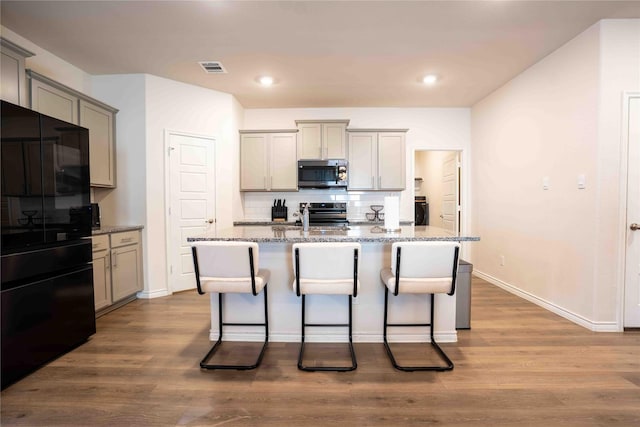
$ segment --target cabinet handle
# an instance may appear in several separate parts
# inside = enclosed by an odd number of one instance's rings
[[[127,238],[121,239],[121,243],[128,243],[132,241],[132,238],[131,237]]]
[[[107,260],[105,269],[108,270],[110,269],[111,259],[111,255],[109,254],[107,254]]]
[[[381,176],[379,176],[378,179],[378,188],[380,189],[382,188],[381,183]]]
[[[117,253],[118,252],[114,251],[112,253],[112,264],[113,268],[116,268],[117,266]]]

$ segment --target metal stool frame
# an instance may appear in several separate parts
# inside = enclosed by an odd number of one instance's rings
[[[267,284],[263,287],[264,301],[264,323],[249,323],[223,322],[223,293],[218,293],[218,307],[219,335],[218,339],[199,364],[201,368],[211,370],[217,369],[238,370],[249,370],[257,368],[261,362],[268,344],[269,335],[268,320],[268,301]],[[222,342],[223,330],[223,326],[264,326],[265,330],[265,338],[264,343],[258,357],[254,363],[249,365],[231,365],[211,364],[205,363],[212,358]],[[197,257],[197,248],[194,246],[192,250],[197,288],[198,293],[202,295],[206,294],[201,287],[198,262]],[[255,281],[255,273],[253,257],[253,251],[250,246],[248,249],[252,288],[252,295],[257,296]]]
[[[434,314],[435,300],[433,292],[430,295],[430,323],[388,323],[389,288],[385,285],[384,329],[383,334],[384,344],[388,355],[394,367],[399,370],[408,372],[417,371],[448,371],[454,369],[454,364],[434,339]],[[433,366],[402,366],[397,363],[387,339],[387,331],[388,327],[424,327],[426,326],[430,327],[430,343],[440,357],[446,364],[446,366],[437,365]],[[401,248],[397,247],[395,278],[395,288],[393,294],[396,297],[399,293],[400,271]],[[459,251],[459,247],[455,247],[453,263],[452,280],[451,291],[446,295],[453,296],[455,289]]]
[[[311,372],[318,371],[329,371],[346,372],[355,370],[357,367],[357,362],[353,346],[352,331],[352,295],[348,295],[349,305],[349,318],[347,324],[318,324],[306,323],[305,319],[306,295],[301,294],[299,274],[296,274],[296,295],[302,297],[301,344],[298,359],[298,369]],[[348,342],[352,366],[325,367],[311,366],[307,366],[303,364],[305,341],[305,335],[306,327],[348,327]],[[354,269],[353,278],[354,282],[353,297],[357,297],[358,265],[358,249],[354,249]],[[299,273],[299,251],[296,247],[295,254],[295,271]]]

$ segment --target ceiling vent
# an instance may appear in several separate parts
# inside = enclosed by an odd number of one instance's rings
[[[201,61],[199,63],[206,73],[213,74],[220,74],[227,73],[226,69],[223,66],[219,61]]]

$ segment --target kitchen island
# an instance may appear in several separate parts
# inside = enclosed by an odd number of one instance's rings
[[[205,234],[188,238],[187,242],[206,241],[250,241],[259,243],[259,267],[270,269],[269,305],[270,340],[283,342],[300,341],[301,301],[292,289],[293,275],[292,244],[300,242],[361,242],[362,248],[359,276],[361,287],[357,297],[353,299],[354,342],[382,342],[384,298],[384,288],[380,279],[380,270],[390,265],[392,243],[398,241],[453,241],[468,242],[479,241],[479,236],[457,236],[446,230],[430,226],[422,227],[402,226],[398,232],[387,233],[380,226],[312,227],[306,232],[299,226],[286,224],[261,226],[239,226],[223,229],[215,229]],[[348,303],[346,296],[324,295],[312,295],[308,300],[308,321],[314,323],[331,323],[346,322],[346,310],[341,308]],[[429,304],[427,295],[400,295],[393,299],[390,309],[389,320],[395,323],[412,323],[428,321]],[[229,322],[239,321],[260,322],[262,298],[243,294],[226,294],[228,303],[225,307],[225,320]],[[436,295],[435,336],[439,342],[457,342],[455,325],[456,296]],[[225,340],[261,340],[261,334],[255,327],[236,327],[225,331]],[[343,328],[322,328],[307,337],[309,341],[346,341],[346,336]],[[389,341],[424,341],[428,333],[416,334],[415,328],[395,328]],[[213,327],[210,332],[211,339],[217,339],[218,332],[217,317],[217,298],[211,294],[211,317]],[[242,318],[233,316],[238,312]]]

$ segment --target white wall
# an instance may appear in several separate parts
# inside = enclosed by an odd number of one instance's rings
[[[143,241],[143,259],[145,271],[145,288],[141,297],[152,297],[163,296],[170,293],[166,268],[166,222],[165,177],[166,173],[165,130],[215,137],[216,142],[216,217],[219,227],[231,226],[233,222],[232,207],[237,196],[237,181],[231,178],[238,175],[238,124],[242,115],[242,108],[231,95],[150,75],[117,75],[113,76],[98,76],[94,78],[94,89],[109,99],[111,105],[121,110],[118,114],[118,188],[108,198],[115,201],[115,220],[117,224],[130,223],[144,224]]]
[[[474,270],[488,279],[593,330],[616,330],[616,288],[621,285],[618,272],[620,244],[616,239],[620,225],[619,200],[621,91],[637,89],[640,67],[638,59],[637,25],[636,21],[604,21],[593,26],[472,107],[473,171],[472,232],[481,236],[481,241],[471,246]],[[583,173],[586,177],[586,189],[577,189],[577,177]],[[550,189],[542,190],[542,178],[549,177]],[[504,266],[500,265],[500,256],[505,256]]]
[[[26,69],[31,69],[36,72],[85,94],[92,96],[91,89],[91,75],[66,61],[54,55],[16,33],[5,27],[0,26],[0,34],[6,39],[11,41],[21,47],[34,53],[35,55],[26,59],[25,64]]]
[[[406,190],[399,193],[377,192],[357,192],[351,196],[345,195],[346,199],[352,199],[350,216],[362,219],[370,204],[379,203],[389,194],[400,195],[401,211],[401,220],[413,221],[414,187],[414,151],[418,149],[453,150],[463,150],[463,157],[468,163],[470,148],[470,110],[466,108],[322,108],[302,109],[245,109],[243,129],[296,129],[295,120],[350,119],[349,128],[398,128],[409,129],[406,138],[406,163],[407,173]],[[288,198],[286,193],[279,193],[270,197],[248,192],[245,196],[245,211],[239,219],[244,219],[245,215],[251,216],[251,212],[274,198]],[[298,194],[288,193],[296,202],[301,198],[325,197],[322,192],[315,191],[307,196],[302,191]],[[471,183],[464,177],[463,188],[468,192]],[[328,191],[329,196],[339,193]]]
[[[145,145],[141,142],[146,140],[145,117],[145,75],[141,74],[123,75],[93,76],[93,92],[119,111],[116,115],[116,189],[94,189],[94,200],[100,204],[103,225],[135,225],[146,224],[146,211],[144,185],[146,181],[147,165],[145,161]]]
[[[601,54],[599,91],[598,95],[599,101],[598,158],[597,167],[600,172],[597,205],[598,228],[596,230],[597,263],[595,267],[596,285],[594,290],[593,301],[594,322],[606,322],[613,318],[622,321],[622,302],[619,297],[622,293],[619,289],[623,288],[624,272],[622,268],[625,251],[624,233],[627,227],[624,221],[626,198],[624,181],[627,177],[621,172],[626,171],[626,159],[620,154],[627,152],[622,146],[622,92],[627,91],[640,91],[640,19],[633,20],[604,20],[600,22],[600,50]]]

